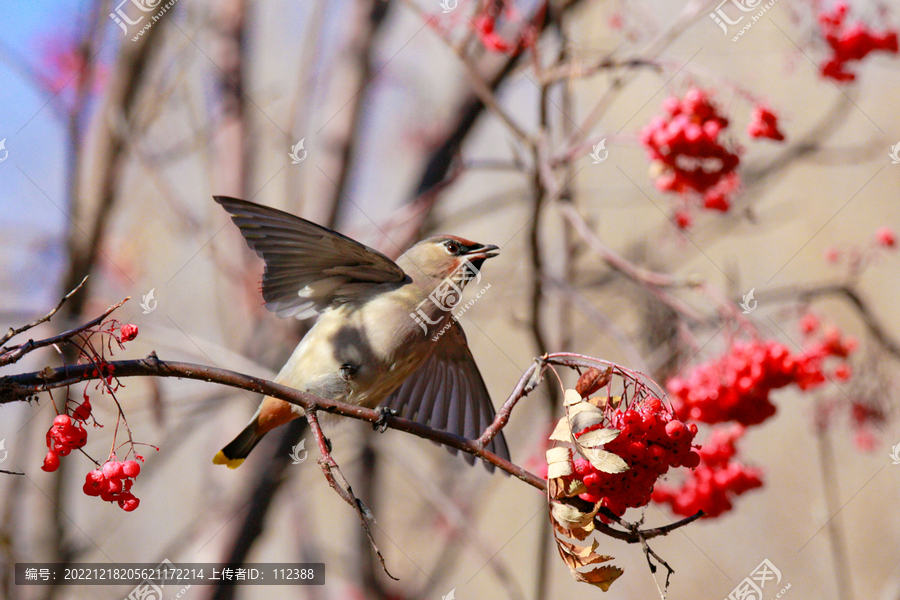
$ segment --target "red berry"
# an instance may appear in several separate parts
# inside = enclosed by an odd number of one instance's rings
[[[133,478],[138,476],[141,469],[140,464],[132,460],[130,460],[123,463],[122,466],[123,472],[126,477]]]
[[[139,505],[140,501],[138,498],[131,496],[133,497],[128,498],[123,501],[120,500],[120,507],[127,512],[134,511]]]
[[[679,440],[684,438],[688,434],[688,430],[684,423],[678,420],[672,420],[665,426],[667,436],[673,440]]]
[[[125,342],[133,340],[138,334],[138,327],[133,324],[126,324],[121,326],[121,341]]]
[[[690,213],[683,211],[677,211],[674,215],[675,222],[676,226],[680,229],[687,229],[691,227],[693,220]]]
[[[600,475],[596,472],[592,472],[584,476],[583,480],[582,480],[586,487],[591,488],[595,488],[599,486],[600,482]]]
[[[55,452],[51,450],[46,455],[41,468],[47,472],[52,472],[58,469],[60,464],[59,455]]]
[[[890,248],[895,246],[896,241],[895,234],[891,228],[887,227],[882,227],[876,231],[876,240],[879,245]]]
[[[595,493],[590,492],[586,492],[579,495],[581,499],[594,504],[598,503],[602,501],[603,497]]]
[[[102,469],[104,476],[108,479],[120,479],[124,476],[122,464],[115,460],[110,460],[103,465]]]
[[[844,381],[848,380],[852,376],[852,371],[850,367],[847,363],[840,363],[835,369],[834,373],[834,377],[839,380]]]
[[[697,452],[691,451],[688,456],[683,462],[683,466],[687,468],[692,469],[696,468],[700,463],[700,456]]]
[[[892,53],[898,53],[897,31],[888,30],[881,33],[874,33],[864,24],[858,23],[845,27],[845,20],[848,9],[843,3],[838,3],[831,13],[824,12],[819,15],[821,35],[832,49],[832,56],[821,67],[822,76],[841,82],[855,80],[856,75],[846,69],[847,63],[861,60],[874,51],[882,51]]]
[[[85,399],[81,405],[76,408],[73,412],[73,418],[83,421],[88,419],[91,413],[92,408],[89,400]]]

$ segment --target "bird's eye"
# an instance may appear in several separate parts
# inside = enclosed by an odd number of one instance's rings
[[[448,241],[443,244],[448,252],[453,255],[458,255],[460,251],[460,246],[457,242],[453,241]]]

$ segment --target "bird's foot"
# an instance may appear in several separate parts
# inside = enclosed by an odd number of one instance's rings
[[[329,438],[325,437],[324,440],[327,450],[329,454],[332,452],[333,448],[332,443]]]
[[[399,413],[396,410],[381,406],[377,409],[381,415],[373,424],[373,430],[376,430],[383,434],[387,428],[387,420],[389,416],[395,416]]]

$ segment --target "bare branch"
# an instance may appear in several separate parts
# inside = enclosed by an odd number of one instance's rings
[[[79,284],[65,295],[56,306],[46,315],[32,322],[17,329],[10,328],[8,332],[0,340],[0,346],[6,343],[9,339],[41,324],[50,320],[69,298],[79,290],[88,278],[90,276],[85,276]],[[2,352],[3,348],[0,348],[0,352]]]
[[[765,292],[763,296],[767,301],[788,301],[792,300],[807,301],[823,296],[834,296],[841,297],[850,303],[862,320],[872,337],[890,354],[896,359],[900,359],[900,343],[887,332],[868,304],[853,285],[849,283],[827,283],[807,287],[789,286]]]
[[[37,341],[31,340],[23,344],[7,349],[0,349],[0,367],[17,362],[23,356],[36,349],[67,341],[75,335],[100,324],[104,319],[130,299],[130,296],[106,309],[101,315],[85,324],[55,336],[42,340]],[[66,295],[67,299],[75,290]],[[51,314],[59,308],[59,305]]]
[[[136,360],[108,361],[118,378],[149,376],[186,378],[222,384],[264,394],[301,406],[306,410],[319,410],[370,422],[382,422],[389,428],[412,434],[471,454],[507,472],[541,491],[545,490],[545,480],[485,449],[479,441],[471,440],[412,421],[391,415],[384,415],[379,411],[323,398],[266,380],[223,369],[190,363],[161,361],[154,352],[148,358]],[[0,378],[0,404],[24,400],[38,393],[76,383],[100,378],[102,374],[94,374],[94,365],[71,365],[66,367],[4,377]]]

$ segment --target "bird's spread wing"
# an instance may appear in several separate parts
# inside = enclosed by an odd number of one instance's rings
[[[401,417],[409,419],[471,439],[476,439],[494,419],[495,412],[487,389],[467,344],[465,334],[457,321],[435,342],[436,346],[428,359],[396,390],[384,401],[384,405],[397,411]],[[508,460],[510,456],[502,431],[488,444],[488,450]],[[476,460],[474,456],[466,453],[465,458],[471,465]],[[493,472],[493,465],[485,463],[489,470]],[[456,449],[448,448],[454,454],[458,453]]]
[[[215,200],[227,210],[249,245],[265,262],[262,291],[267,308],[281,316],[312,317],[336,303],[350,299],[363,292],[372,284],[403,281],[406,275],[398,265],[382,254],[334,231],[285,212],[230,197],[216,196]]]

